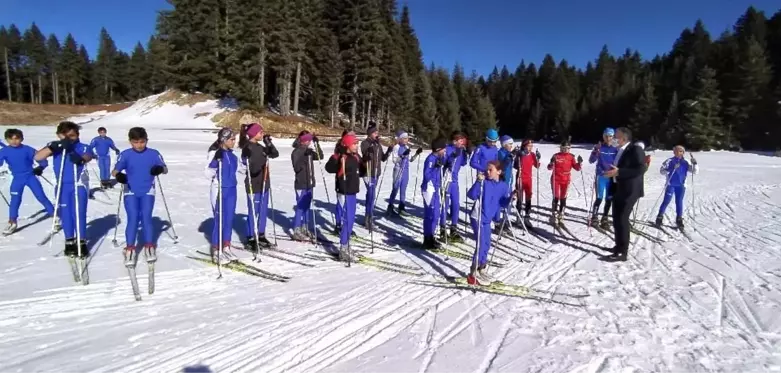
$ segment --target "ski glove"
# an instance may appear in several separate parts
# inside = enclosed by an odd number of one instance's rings
[[[385,156],[386,158],[390,156],[392,152],[394,147],[390,146],[392,147],[388,147],[388,148],[386,151]],[[405,156],[409,154],[410,149],[408,147],[407,149],[403,154],[403,156]]]
[[[47,146],[52,152],[53,153],[58,153],[61,151],[65,150],[65,151],[69,150],[73,147],[74,143],[72,140],[68,139],[63,139],[63,140],[48,142]]]
[[[452,158],[457,158],[463,153],[463,149],[459,147],[456,147],[454,151],[451,155]],[[418,154],[422,152],[422,148],[419,148]]]
[[[127,175],[124,173],[120,172],[115,175],[116,182],[123,184],[127,184],[128,182]]]
[[[423,148],[421,147],[420,147],[416,150],[415,155],[419,155],[423,152]]]
[[[314,143],[318,143],[319,145],[319,140],[317,136],[315,135],[313,135],[312,142]]]
[[[157,176],[163,173],[165,169],[164,167],[159,165],[156,165],[152,167],[150,171],[150,174],[154,176]]]
[[[582,164],[583,160],[583,159],[579,154],[577,158],[577,163]]]
[[[85,162],[82,156],[75,152],[70,152],[68,155],[70,159],[73,164],[78,166],[84,164]]]
[[[119,150],[115,150],[115,155],[118,156],[120,155],[120,151]]]
[[[267,147],[271,146],[272,140],[270,135],[267,134],[263,136],[263,142],[266,147]]]
[[[537,151],[536,149],[536,151],[535,155],[537,160],[539,160],[541,158],[541,154],[538,149]]]
[[[407,155],[408,157],[411,151],[410,147],[409,149],[408,147],[402,154],[402,156],[406,157]],[[389,153],[392,149],[393,148],[389,148]]]
[[[40,166],[38,166],[33,169],[33,174],[36,176],[41,176],[43,172],[44,168]]]
[[[692,165],[696,166],[698,164],[695,158],[691,157],[691,161]]]

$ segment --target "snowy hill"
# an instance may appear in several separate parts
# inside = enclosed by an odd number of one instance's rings
[[[83,139],[91,139],[97,126],[105,126],[122,149],[127,128],[140,124],[149,130],[150,146],[162,151],[171,171],[161,179],[173,222],[169,222],[161,195],[156,196],[155,224],[164,229],[159,239],[156,293],[134,301],[120,249],[111,244],[115,234],[120,245],[124,243],[124,221],[115,229],[119,189],[95,192],[88,209],[88,237],[93,256],[89,263],[90,285],[75,284],[65,259],[59,256],[64,241],[60,233],[51,245],[37,246],[52,222],[39,215],[40,205],[27,193],[20,212],[20,232],[0,239],[0,366],[9,371],[181,371],[201,367],[216,372],[400,372],[500,372],[771,371],[781,370],[781,173],[781,159],[757,155],[716,152],[696,154],[702,169],[688,187],[685,216],[692,240],[671,229],[663,232],[639,223],[627,263],[610,264],[599,261],[600,246],[612,246],[611,238],[585,225],[586,205],[590,202],[593,167],[573,176],[566,224],[572,234],[561,234],[546,224],[551,197],[548,170],[539,171],[540,208],[532,214],[540,236],[513,229],[520,242],[505,237],[495,246],[493,275],[506,283],[528,286],[530,291],[512,296],[441,287],[439,277],[464,275],[470,260],[421,251],[412,243],[422,238],[422,201],[415,185],[417,167],[412,167],[407,199],[414,218],[385,218],[385,200],[391,191],[390,168],[385,171],[378,205],[374,255],[364,243],[372,234],[356,224],[357,248],[371,258],[399,264],[396,273],[360,263],[350,267],[320,257],[324,247],[283,240],[291,224],[294,196],[289,141],[279,143],[280,157],[271,162],[274,207],[266,233],[277,232],[280,248],[299,255],[263,256],[258,268],[292,277],[285,283],[225,270],[219,281],[216,268],[187,258],[207,249],[212,223],[207,180],[201,176],[206,150],[215,135],[198,131],[169,131],[164,128],[214,128],[207,115],[195,119],[196,114],[218,110],[213,102],[187,107],[156,106],[143,100],[124,111],[100,117],[84,127]],[[637,215],[642,222],[654,218],[665,180],[656,170],[670,152],[656,152],[646,179],[646,197],[641,200]],[[333,176],[321,177],[318,164],[315,210],[317,223],[325,238],[332,241]],[[25,142],[38,147],[53,138],[52,127],[29,127],[25,129]],[[243,241],[246,210],[244,190],[239,190],[233,242]],[[546,161],[557,147],[543,144],[540,149]],[[146,290],[146,269],[139,265],[139,285]],[[358,221],[363,217],[363,191],[359,196]],[[461,187],[468,187],[468,170],[462,170]],[[473,240],[452,249],[468,252]],[[250,254],[235,250],[236,255],[249,259]],[[587,155],[587,149],[574,149],[575,154]],[[173,229],[181,240],[173,244]],[[98,186],[91,170],[93,190]],[[52,181],[50,168],[43,174]]]

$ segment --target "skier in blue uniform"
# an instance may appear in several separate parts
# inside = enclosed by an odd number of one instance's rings
[[[611,169],[617,154],[617,148],[612,145],[615,132],[613,128],[607,127],[603,133],[603,140],[595,145],[589,157],[589,163],[592,164],[596,163],[596,171],[595,184],[596,198],[592,207],[590,224],[596,226],[599,222],[599,226],[604,229],[609,229],[608,215],[612,204],[612,197],[610,190],[610,178],[603,176],[603,174]],[[599,212],[599,208],[604,197],[605,205],[601,222],[598,221]]]
[[[423,249],[430,250],[442,247],[435,237],[436,228],[439,223],[440,218],[441,206],[442,170],[446,161],[445,154],[447,143],[444,138],[437,138],[431,143],[432,151],[425,159],[423,173],[423,180],[421,186],[421,193],[424,200],[424,234]]]
[[[420,147],[416,150],[415,154],[410,158],[411,149],[408,144],[409,138],[407,131],[399,130],[396,135],[397,144],[391,148],[391,159],[394,164],[393,177],[393,182],[392,191],[389,198],[388,207],[386,211],[387,215],[401,215],[405,213],[406,191],[409,179],[409,170],[410,162],[414,162],[417,157],[422,153],[423,149]],[[399,201],[398,211],[394,210],[393,204],[398,193]]]
[[[271,248],[272,244],[266,237],[265,232],[268,213],[268,205],[270,193],[270,174],[268,165],[269,159],[277,158],[279,154],[269,135],[264,134],[262,125],[256,122],[242,127],[239,145],[242,150],[241,156],[242,160],[242,167],[245,171],[246,175],[244,182],[247,195],[248,218],[246,235],[247,239],[245,247],[252,252],[257,252],[262,249]]]
[[[156,243],[152,218],[155,199],[155,178],[161,174],[167,173],[167,168],[162,156],[157,150],[147,147],[148,135],[143,127],[134,127],[129,130],[128,138],[132,148],[122,151],[117,160],[112,174],[119,184],[124,184],[123,191],[124,205],[127,218],[127,223],[125,231],[126,245],[124,251],[125,265],[135,267],[137,259],[136,238],[140,221],[143,234],[143,250],[147,262],[156,262]]]
[[[110,137],[106,136],[107,132],[106,128],[102,127],[98,127],[98,136],[92,139],[90,146],[93,148],[97,158],[101,182],[101,189],[113,188],[112,184],[110,180],[110,172],[111,158],[109,154],[109,150],[113,150],[118,157],[121,151],[115,146],[114,142]]]
[[[86,243],[86,228],[89,176],[85,169],[85,165],[94,158],[94,152],[90,146],[79,141],[79,127],[76,123],[66,121],[59,124],[57,134],[60,140],[51,142],[45,147],[37,151],[35,155],[35,160],[40,161],[52,156],[55,176],[58,181],[56,189],[58,194],[55,198],[60,208],[60,217],[65,238],[65,244],[64,255],[74,257],[80,252],[82,258],[88,257],[90,253]]]
[[[211,205],[213,210],[214,222],[211,238],[211,251],[212,261],[216,263],[221,246],[222,254],[226,259],[231,260],[230,248],[237,197],[237,179],[236,175],[240,161],[233,151],[235,144],[235,133],[228,127],[221,129],[218,133],[218,138],[209,148],[207,159],[206,175],[211,181]]]
[[[497,159],[499,162],[502,169],[500,180],[508,184],[510,192],[512,192],[513,180],[513,164],[517,153],[514,148],[514,142],[511,136],[505,135],[500,138],[501,147],[497,153]],[[498,210],[494,218],[495,223],[501,223],[501,212],[504,211],[507,219],[510,217],[509,210]],[[500,224],[496,224],[495,228],[497,234],[501,230]]]
[[[339,142],[336,153],[331,156],[325,166],[326,171],[335,175],[335,182],[338,200],[342,210],[339,215],[342,219],[336,223],[342,228],[339,235],[340,239],[339,258],[342,262],[346,260],[355,261],[349,248],[349,242],[352,235],[357,202],[357,195],[360,191],[361,175],[365,166],[358,154],[359,141],[354,134],[346,133]]]
[[[454,131],[451,135],[451,144],[447,145],[445,152],[445,178],[443,187],[445,196],[443,203],[443,211],[447,212],[440,215],[440,240],[451,242],[463,242],[463,238],[458,233],[458,216],[460,205],[460,198],[459,177],[460,169],[467,164],[469,153],[466,147],[467,138],[461,131]],[[448,216],[450,220],[449,236],[446,230],[447,220]]]
[[[475,201],[470,217],[470,221],[478,247],[476,251],[477,257],[473,257],[469,275],[467,279],[470,284],[488,285],[493,281],[485,270],[491,243],[491,219],[497,212],[507,208],[516,196],[511,194],[509,185],[504,181],[500,180],[503,167],[499,161],[488,161],[486,174],[478,173],[477,180],[467,193],[467,198]]]
[[[49,216],[54,216],[54,207],[47,197],[37,176],[40,176],[49,163],[45,160],[38,161],[37,166],[33,168],[35,149],[21,143],[24,139],[23,132],[17,129],[9,129],[5,131],[5,136],[8,146],[0,148],[0,166],[7,163],[13,179],[10,184],[10,192],[11,196],[9,210],[9,218],[8,225],[2,234],[9,235],[16,231],[19,208],[21,204],[25,185],[29,187],[35,197],[43,206]]]
[[[698,172],[697,160],[691,157],[691,163],[684,158],[685,151],[684,147],[679,145],[674,148],[674,156],[664,161],[660,168],[660,173],[666,177],[667,183],[664,198],[659,210],[655,223],[658,227],[662,225],[665,211],[671,201],[673,196],[675,197],[676,213],[676,224],[678,228],[684,229],[683,216],[685,185],[688,172],[696,175]]]
[[[470,162],[470,166],[480,173],[485,173],[487,170],[487,166],[488,162],[498,159],[498,151],[496,144],[499,139],[498,132],[494,129],[489,129],[486,133],[486,141],[475,149]]]

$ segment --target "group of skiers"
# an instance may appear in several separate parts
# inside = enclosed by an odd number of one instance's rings
[[[97,157],[102,188],[111,188],[110,174],[123,186],[122,196],[127,217],[125,265],[135,266],[138,252],[143,251],[148,261],[156,260],[152,215],[155,198],[155,179],[169,170],[159,152],[146,146],[148,138],[144,128],[134,127],[127,132],[131,148],[120,152],[102,126],[89,145],[79,142],[79,125],[63,121],[57,128],[57,139],[38,151],[22,143],[23,133],[11,128],[4,133],[8,145],[0,149],[0,165],[7,163],[11,172],[8,235],[16,230],[23,189],[28,186],[49,215],[56,218],[52,234],[63,225],[66,256],[89,257],[86,241],[86,215],[89,179],[84,165]],[[458,231],[460,204],[460,170],[468,164],[475,172],[475,179],[465,196],[474,202],[468,217],[476,247],[468,282],[477,284],[492,282],[485,270],[492,237],[501,223],[510,221],[512,201],[517,199],[518,224],[530,225],[533,168],[539,170],[542,155],[529,138],[516,147],[512,138],[489,129],[484,142],[472,150],[465,135],[457,131],[452,134],[449,142],[443,138],[432,140],[430,154],[424,158],[420,189],[423,200],[423,249],[441,249],[441,241],[464,242]],[[339,235],[339,259],[352,259],[349,248],[361,184],[366,188],[364,227],[374,230],[374,208],[385,162],[393,163],[392,188],[385,215],[397,216],[406,214],[406,195],[411,165],[423,152],[422,146],[412,151],[406,131],[397,131],[394,145],[385,150],[379,140],[377,127],[372,124],[361,142],[353,132],[345,131],[329,157],[325,158],[318,137],[308,131],[302,131],[294,141],[291,161],[294,172],[295,205],[291,236],[296,241],[316,241],[313,201],[316,184],[315,163],[325,160],[325,171],[334,175],[336,197],[335,234]],[[279,152],[260,123],[242,125],[238,137],[239,155],[234,153],[237,135],[231,128],[222,128],[208,150],[206,175],[211,181],[211,203],[215,221],[210,240],[214,261],[220,254],[228,256],[237,201],[238,174],[243,174],[247,197],[246,249],[255,252],[272,247],[265,233],[270,201],[273,207],[269,160],[279,157]],[[606,227],[611,204],[610,179],[602,175],[614,166],[617,149],[613,142],[614,130],[608,127],[590,154],[589,163],[597,165],[594,186],[596,196],[588,223]],[[551,156],[547,169],[551,171],[551,224],[559,224],[565,209],[572,170],[582,171],[583,158],[570,153],[571,144],[564,140],[559,152]],[[655,223],[660,224],[666,207],[675,195],[677,224],[682,227],[683,198],[687,173],[697,173],[697,162],[685,160],[683,146],[676,146],[673,157],[663,162],[660,172],[666,176],[665,197]],[[52,156],[56,180],[54,205],[47,199],[39,179]],[[137,250],[136,239],[139,223],[143,229],[142,250]],[[110,149],[118,155],[114,168],[110,171]],[[598,221],[599,207],[605,202],[602,219]]]

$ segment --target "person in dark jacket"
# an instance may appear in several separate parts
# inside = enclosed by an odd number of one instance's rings
[[[341,202],[345,198],[338,198],[341,196],[337,188],[336,193],[337,197],[335,209],[335,233],[337,236],[340,235],[341,229],[342,215],[343,207]],[[335,146],[334,154],[343,154],[345,150],[341,140],[347,135],[355,136],[355,132],[345,129],[342,134],[340,139]],[[354,236],[355,234],[354,232],[350,233]]]
[[[313,159],[322,159],[323,153],[319,145],[317,138],[307,131],[302,131],[298,138],[299,144],[293,151],[291,155],[291,159],[295,175],[295,181],[294,185],[296,196],[295,215],[293,225],[293,229],[292,238],[297,241],[308,241],[316,239],[314,232],[310,232],[303,225],[304,223],[309,224],[307,217],[310,210],[313,196],[313,191],[316,184],[315,180]]]
[[[389,148],[387,152],[383,152],[382,146],[379,140],[379,136],[378,129],[374,123],[370,121],[370,125],[367,131],[367,137],[360,145],[363,163],[367,171],[361,176],[367,189],[365,198],[366,204],[365,208],[364,225],[366,228],[371,230],[373,225],[373,213],[377,183],[381,174],[382,162],[385,162],[390,155],[392,148]]]
[[[270,190],[270,177],[268,163],[269,159],[274,159],[279,156],[279,152],[273,144],[270,135],[265,135],[262,127],[258,122],[246,125],[242,125],[238,147],[242,148],[241,163],[246,175],[244,182],[246,191],[248,196],[247,201],[248,212],[246,238],[246,248],[252,252],[270,248],[271,244],[265,236]]]
[[[351,134],[345,134],[340,141],[339,153],[336,153],[330,157],[325,166],[327,172],[335,174],[335,182],[339,205],[344,207],[340,213],[341,220],[337,220],[337,224],[342,227],[340,234],[340,242],[339,257],[342,261],[346,260],[348,255],[351,255],[348,248],[355,217],[357,195],[360,190],[360,173],[365,172],[364,167],[358,154],[358,140],[356,136]]]

